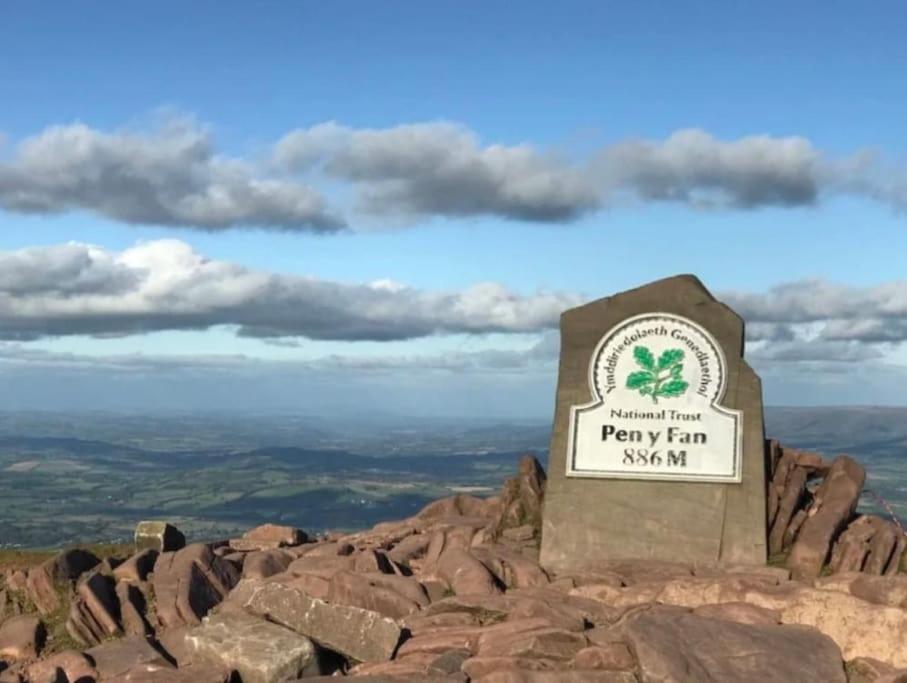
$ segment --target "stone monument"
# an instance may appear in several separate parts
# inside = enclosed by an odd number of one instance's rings
[[[713,297],[697,278],[682,274],[566,311],[561,318],[561,348],[557,391],[542,528],[541,564],[552,570],[576,569],[599,560],[637,558],[692,562],[765,563],[767,556],[766,486],[767,469],[760,379],[743,359],[744,323],[736,313]]]

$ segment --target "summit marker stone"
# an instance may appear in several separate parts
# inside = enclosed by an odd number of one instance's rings
[[[744,327],[742,319],[728,307],[715,299],[696,277],[683,274],[566,311],[561,318],[561,350],[555,415],[542,528],[541,563],[554,571],[580,568],[602,560],[645,558],[674,561],[761,564],[767,560],[766,484],[767,469],[760,379],[743,359]]]

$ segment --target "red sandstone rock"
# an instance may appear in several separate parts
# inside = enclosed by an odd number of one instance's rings
[[[833,463],[829,472],[823,481],[808,512],[808,516],[799,533],[788,558],[787,564],[796,578],[813,578],[818,576],[830,553],[833,541],[850,520],[858,503],[865,478],[865,471],[861,465],[848,456],[839,456]]]

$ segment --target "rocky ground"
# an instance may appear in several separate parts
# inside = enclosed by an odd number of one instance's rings
[[[177,530],[161,524],[139,525],[138,551],[128,557],[102,559],[85,550],[70,550],[26,570],[9,570],[0,582],[0,682],[63,683],[105,681],[216,683],[272,683],[330,676],[352,676],[371,681],[436,680],[467,681],[739,682],[788,681],[907,682],[907,574],[899,573],[906,539],[898,524],[877,517],[853,515],[865,476],[859,464],[843,456],[832,462],[770,443],[772,475],[769,504],[772,566],[697,566],[636,560],[595,563],[569,575],[550,575],[537,564],[538,542],[545,478],[539,463],[528,456],[497,498],[486,500],[463,495],[434,502],[414,517],[354,534],[310,538],[301,530],[265,524],[227,542],[185,545]]]

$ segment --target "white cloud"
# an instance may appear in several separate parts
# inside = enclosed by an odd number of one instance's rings
[[[141,243],[120,253],[77,243],[0,253],[0,339],[25,339],[78,334],[109,336],[164,330],[204,329],[223,325],[236,326],[241,337],[303,337],[330,340],[400,340],[437,334],[540,331],[555,326],[561,311],[579,302],[576,295],[540,292],[529,296],[521,296],[496,283],[481,283],[458,292],[429,292],[386,281],[356,285],[252,270],[237,264],[208,259],[177,239]]]
[[[544,222],[569,221],[598,208],[602,192],[581,169],[554,155],[540,152],[528,144],[513,146],[494,145],[482,146],[473,132],[462,126],[442,122],[407,125],[385,129],[353,129],[331,123],[293,131],[278,142],[275,148],[275,160],[287,169],[304,170],[317,166],[333,177],[354,183],[360,190],[361,209],[378,215],[449,216],[494,215],[509,219]]]
[[[344,225],[341,219],[329,211],[321,193],[297,181],[262,176],[247,162],[216,155],[208,132],[188,120],[172,119],[150,135],[127,131],[102,132],[79,123],[51,127],[19,144],[12,160],[0,164],[0,207],[20,213],[47,214],[84,210],[128,224],[152,224],[217,230],[240,226],[255,226],[279,230],[336,231]]]
[[[347,226],[343,213],[386,220],[487,217],[542,223],[566,223],[624,201],[680,203],[694,208],[750,210],[765,207],[800,207],[817,205],[836,195],[856,196],[900,209],[907,207],[907,169],[865,149],[840,157],[825,153],[804,137],[757,134],[724,141],[700,129],[681,129],[660,140],[626,140],[601,149],[589,149],[587,159],[574,159],[527,142],[512,145],[484,141],[466,126],[448,122],[424,122],[379,129],[357,129],[330,122],[289,131],[270,147],[265,160],[232,158],[218,152],[207,129],[186,118],[171,117],[153,131],[101,131],[80,123],[54,126],[18,143],[9,159],[0,162],[0,208],[16,213],[50,214],[82,210],[129,224],[151,224],[213,230],[247,227],[289,231],[334,232]],[[352,189],[355,206],[329,206],[317,183],[339,203]]]

